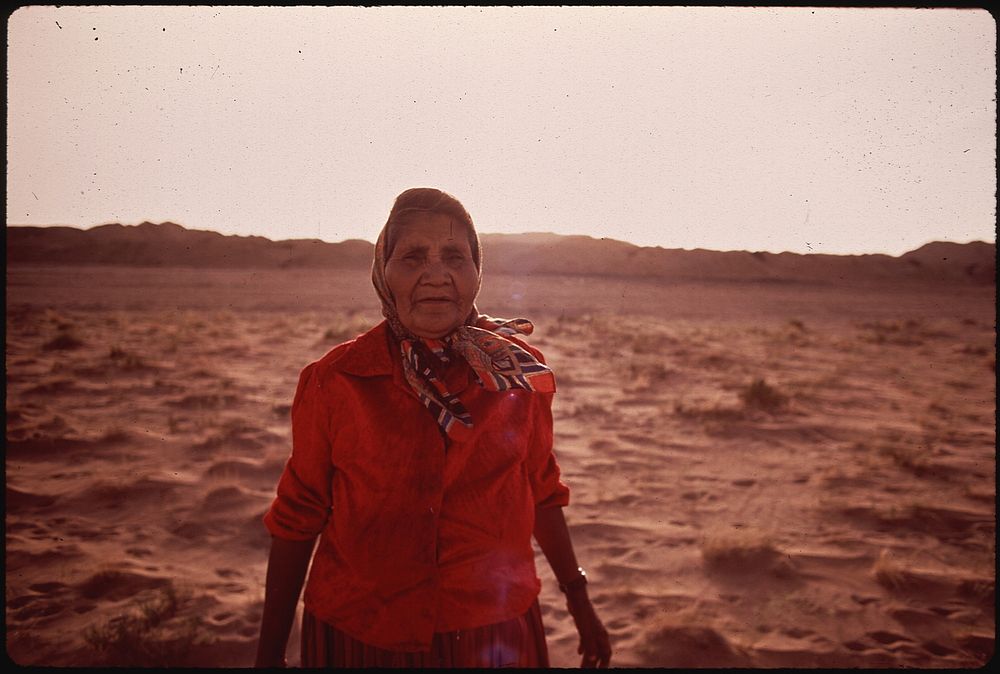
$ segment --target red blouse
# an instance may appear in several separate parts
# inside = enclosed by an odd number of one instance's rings
[[[526,612],[540,591],[531,542],[535,508],[567,506],[570,496],[552,451],[552,395],[522,390],[490,392],[474,381],[471,368],[460,358],[447,370],[446,383],[468,409],[474,421],[473,436],[465,442],[449,441],[405,380],[398,346],[384,321],[355,340],[340,345],[302,371],[292,408],[293,448],[277,487],[277,496],[263,520],[272,535],[297,541],[319,537],[303,599],[309,612],[364,643],[395,651],[428,650],[434,632],[473,628],[510,619]],[[542,361],[541,353],[523,341],[512,338]]]

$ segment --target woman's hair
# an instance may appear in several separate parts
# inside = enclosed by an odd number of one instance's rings
[[[480,244],[471,216],[458,199],[447,193],[434,188],[412,188],[403,192],[396,198],[385,225],[386,244],[385,255],[386,260],[391,256],[401,230],[417,214],[435,213],[448,216],[454,221],[462,225],[466,230],[475,266],[480,269]]]

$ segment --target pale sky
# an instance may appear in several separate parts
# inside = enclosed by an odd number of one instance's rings
[[[986,10],[893,8],[473,7],[34,7],[20,8],[8,17],[7,224],[76,225],[173,221],[189,228],[272,238],[374,239],[399,191],[416,186],[442,187],[464,202],[482,233],[540,231],[605,237],[665,248],[900,254],[932,240],[995,242],[996,173],[995,22]]]

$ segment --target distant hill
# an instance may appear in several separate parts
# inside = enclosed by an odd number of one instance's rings
[[[155,267],[171,266],[217,268],[268,268],[325,266],[349,268],[369,264],[373,246],[366,241],[353,240],[332,244],[315,239],[272,241],[263,237],[226,236],[216,232],[188,229],[171,222],[156,224],[145,222],[134,226],[107,224],[84,230],[68,227],[7,227],[7,264],[108,265]]]
[[[542,233],[483,235],[484,269],[500,273],[632,277],[674,280],[837,283],[861,281],[868,282],[898,280],[982,284],[995,284],[996,245],[977,241],[965,244],[934,242],[898,257],[883,255],[840,255],[668,249],[638,246],[616,240]],[[171,222],[156,224],[145,222],[138,225],[107,224],[84,230],[71,227],[7,226],[7,262],[11,265],[103,265],[156,267],[237,268],[300,268],[321,267],[331,269],[368,270],[374,245],[361,239],[330,243],[315,239],[271,240],[261,237],[226,236],[215,232],[188,229]]]

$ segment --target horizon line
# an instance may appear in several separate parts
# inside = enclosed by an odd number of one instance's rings
[[[884,252],[866,252],[834,253],[818,251],[807,252],[737,249],[718,249],[699,247],[667,247],[660,245],[645,246],[622,239],[584,234],[562,234],[550,231],[494,232],[482,231],[477,228],[479,236],[517,237],[522,236],[548,236],[560,238],[570,238],[575,237],[619,243],[642,249],[676,250],[689,252],[702,251],[723,253],[730,252],[765,253],[775,255],[824,255],[842,257],[881,255],[889,257],[900,257],[934,243],[949,243],[957,245],[969,245],[979,243],[996,246],[996,241],[990,241],[979,238],[966,241],[957,241],[945,238],[929,240],[918,246],[897,255]],[[40,224],[26,224],[6,223],[5,228],[66,228],[86,232],[103,227],[114,226],[135,228],[144,225],[156,226],[173,225],[186,231],[211,233],[226,237],[232,237],[245,239],[258,238],[275,243],[295,241],[314,241],[334,245],[360,240],[373,246],[375,241],[363,238],[348,238],[337,241],[314,237],[306,237],[279,239],[260,234],[229,234],[213,229],[193,228],[168,219],[160,222],[148,220],[132,224],[117,222],[105,222],[87,226],[56,223]]]

